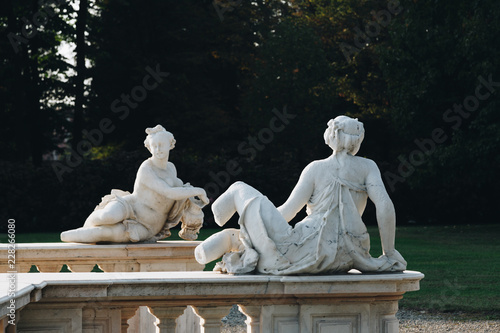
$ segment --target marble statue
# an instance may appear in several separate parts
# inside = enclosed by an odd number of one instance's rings
[[[153,156],[143,162],[139,168],[134,185],[133,193],[120,190],[112,190],[110,194],[103,197],[101,202],[89,216],[81,228],[67,231],[61,233],[61,241],[68,242],[95,243],[100,242],[125,243],[136,242],[154,242],[171,235],[169,229],[182,222],[182,228],[178,235],[184,239],[195,240],[203,222],[203,215],[202,208],[209,202],[204,189],[185,184],[178,178],[175,166],[169,160],[169,151],[175,147],[175,141],[174,136],[160,125],[155,127],[146,129],[147,136],[144,144]]]
[[[195,249],[195,257],[199,263],[204,264],[223,256],[222,261],[217,264],[214,270],[237,274],[256,272],[263,274],[285,275],[300,274],[325,274],[348,271],[353,268],[363,272],[387,272],[402,271],[406,269],[406,261],[395,248],[395,210],[382,181],[379,169],[372,160],[355,156],[364,137],[363,123],[343,115],[329,121],[323,138],[334,152],[330,157],[310,163],[303,171],[295,187],[286,202],[278,208],[257,190],[242,182],[236,182],[214,202],[212,208],[216,222],[222,227],[237,211],[240,229],[226,229],[209,237]],[[369,197],[374,202],[381,239],[383,254],[377,258],[371,257],[369,235],[361,217]],[[307,217],[292,228],[288,223],[306,205]]]

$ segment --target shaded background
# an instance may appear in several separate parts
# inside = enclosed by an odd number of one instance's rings
[[[277,206],[286,200],[302,169],[313,160],[327,157],[331,152],[322,140],[327,121],[342,113],[358,118],[365,124],[366,138],[358,155],[376,160],[396,209],[399,224],[465,224],[494,223],[498,221],[494,190],[499,188],[500,150],[499,104],[500,76],[500,2],[492,0],[394,1],[202,1],[138,0],[23,1],[5,0],[0,8],[0,216],[15,219],[18,232],[59,231],[79,227],[104,195],[114,188],[132,191],[137,167],[150,155],[143,145],[145,128],[162,124],[178,141],[170,156],[182,180],[207,189],[212,201],[232,183],[241,179],[265,193]],[[269,122],[284,110],[295,118],[278,123],[280,131]],[[373,205],[368,207],[363,219],[369,224],[375,224]],[[214,225],[209,207],[205,208],[205,227]],[[73,49],[74,59],[65,57],[67,50]]]

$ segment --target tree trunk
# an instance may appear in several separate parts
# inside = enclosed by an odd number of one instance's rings
[[[28,75],[25,75],[25,85],[28,97],[27,108],[28,123],[30,124],[30,132],[29,130],[31,156],[33,165],[37,167],[41,165],[42,157],[42,151],[43,139],[41,123],[41,114],[40,101],[41,97],[40,84],[40,79],[38,63],[39,49],[39,37],[37,33],[29,42],[28,46],[31,50],[31,55],[27,54],[29,69]],[[32,0],[32,7],[33,13],[37,13],[40,8],[37,0]],[[37,29],[37,27],[33,27],[33,29]]]
[[[85,90],[84,81],[86,77],[86,64],[85,66],[86,52],[85,35],[88,11],[88,0],[80,0],[77,23],[76,24],[76,67],[77,75],[75,79],[75,104],[73,124],[73,138],[72,143],[74,150],[82,138],[82,133],[84,118],[83,106],[84,104],[84,94]]]

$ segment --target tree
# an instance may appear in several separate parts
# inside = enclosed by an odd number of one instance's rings
[[[311,149],[311,144],[314,148],[322,144],[322,132],[318,130],[318,124],[326,125],[327,121],[336,115],[335,107],[338,103],[330,80],[332,73],[319,37],[315,35],[314,31],[304,23],[295,21],[288,18],[283,19],[257,50],[255,62],[253,66],[255,73],[250,92],[247,94],[244,108],[252,125],[251,133],[256,135],[264,128],[269,127],[270,120],[275,118],[278,110],[280,114],[291,114],[282,123],[281,130],[275,132],[272,138],[260,138],[263,144],[272,143],[272,149],[263,150],[260,156],[260,160],[266,160],[271,164],[278,159],[280,163],[288,163],[281,158],[291,153],[294,161],[303,164],[310,161],[312,157],[309,153],[316,154],[318,149]],[[281,154],[274,154],[278,150]]]
[[[500,3],[493,1],[418,1],[405,4],[404,18],[391,24],[389,47],[379,50],[382,57],[380,63],[388,83],[389,96],[392,102],[391,117],[395,128],[399,134],[401,158],[409,160],[411,151],[421,156],[422,162],[415,161],[412,173],[398,184],[407,183],[419,199],[414,205],[416,210],[421,212],[422,218],[453,222],[489,221],[495,215],[493,197],[484,194],[488,188],[499,187],[496,175],[500,168],[498,155],[500,140],[499,116],[496,110],[499,104],[498,89],[500,78],[500,67],[497,60],[500,55],[500,46],[491,42],[500,38],[500,25],[496,18],[500,12]],[[440,132],[440,139],[436,140],[433,134]]]
[[[88,0],[80,0],[79,3],[78,15],[76,25],[76,76],[74,79],[75,83],[75,102],[73,122],[73,135],[72,142],[75,149],[82,138],[82,129],[84,126],[84,111],[85,89],[85,81],[87,73],[86,66],[86,50],[87,48],[85,35],[87,31]]]
[[[1,117],[5,120],[1,122],[1,137],[2,147],[5,152],[3,158],[21,161],[30,160],[34,165],[39,166],[42,160],[42,155],[53,149],[52,134],[60,130],[62,120],[67,107],[66,102],[62,103],[65,74],[68,66],[58,53],[58,47],[62,39],[68,36],[71,30],[64,18],[71,10],[63,4],[52,1],[41,2],[33,0],[28,3],[21,3],[14,1],[6,1],[0,16],[2,24],[0,56],[3,62],[0,74],[2,84],[0,108]]]

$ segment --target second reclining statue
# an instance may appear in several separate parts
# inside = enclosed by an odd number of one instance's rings
[[[223,272],[239,274],[254,272],[278,275],[303,274],[325,274],[348,271],[353,268],[365,272],[381,272],[402,271],[406,269],[406,262],[395,248],[395,214],[394,207],[386,191],[377,165],[371,160],[356,156],[364,136],[363,123],[343,115],[329,121],[324,136],[325,142],[334,151],[330,157],[310,163],[303,171],[288,200],[278,208],[257,190],[242,182],[235,183],[213,203],[212,208],[216,222],[222,227],[237,211],[240,229],[226,229],[208,238],[195,249],[195,256],[199,263],[204,264],[224,256],[214,269]],[[361,217],[369,198],[375,203],[383,253],[378,259],[370,256],[370,239]],[[307,217],[292,228],[288,223],[306,205]]]
[[[182,228],[179,234],[182,239],[195,240],[203,222],[203,216],[202,208],[209,202],[204,189],[185,184],[178,178],[175,166],[168,160],[170,150],[174,148],[175,140],[172,134],[164,129],[160,124],[155,127],[146,129],[147,136],[144,143],[147,149],[151,152],[152,156],[141,164],[137,173],[133,193],[120,190],[112,190],[110,194],[103,197],[101,202],[85,221],[83,227],[61,233],[61,240],[67,242],[95,243],[100,242],[126,243],[135,242],[154,242],[170,235],[169,229],[182,222]]]

